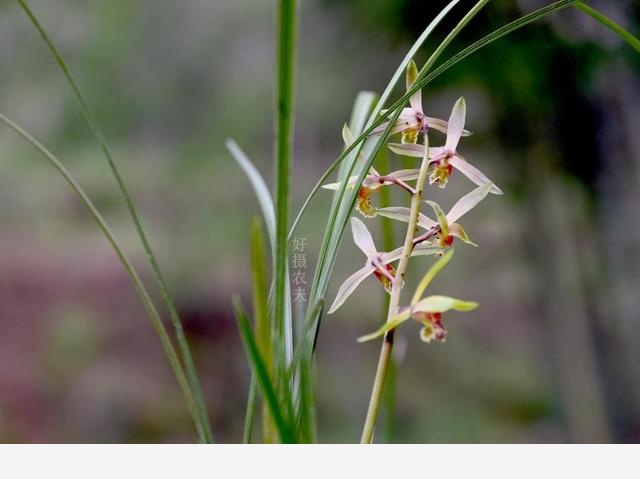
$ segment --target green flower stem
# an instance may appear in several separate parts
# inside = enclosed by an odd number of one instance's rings
[[[396,421],[395,400],[395,380],[397,365],[393,357],[391,357],[387,373],[386,386],[384,391],[383,404],[385,423],[385,443],[393,443],[395,438],[395,425]],[[389,251],[393,250],[395,245],[394,236],[393,220],[384,216],[381,220],[382,246],[382,251]],[[378,163],[379,171],[390,171],[389,150],[383,150],[379,156]],[[380,201],[381,207],[391,207],[391,190],[383,187],[380,191]],[[383,300],[381,307],[383,312],[388,311],[389,303],[389,295],[383,292]],[[411,188],[411,195],[416,190]]]
[[[197,432],[201,441],[205,440],[205,432],[196,406],[195,401],[184,371],[167,331],[149,294],[132,264],[102,216],[86,193],[60,161],[46,148],[25,130],[4,115],[0,113],[0,121],[6,125],[18,134],[42,154],[59,172],[78,196],[98,225],[109,242],[133,283],[146,311],[159,338],[165,354],[176,377],[185,398]]]
[[[127,207],[128,211],[144,249],[156,282],[167,310],[175,332],[182,359],[184,363],[189,383],[194,395],[202,429],[205,435],[201,440],[208,443],[213,442],[213,438],[207,411],[198,377],[187,340],[175,305],[170,294],[159,265],[147,238],[136,208],[122,177],[113,159],[105,138],[100,127],[66,64],[48,35],[30,8],[24,0],[16,0],[41,36],[61,70],[80,105],[85,118],[98,142]]]
[[[426,182],[429,165],[428,152],[429,148],[428,135],[424,135],[425,153],[416,183],[415,191],[412,195],[409,219],[401,257],[392,286],[387,315],[387,322],[391,321],[397,314],[405,274],[411,254],[422,200],[422,193]],[[362,433],[361,443],[367,444],[372,442],[376,423],[388,370],[392,357],[394,337],[394,329],[387,332],[384,336],[373,386],[366,418]]]

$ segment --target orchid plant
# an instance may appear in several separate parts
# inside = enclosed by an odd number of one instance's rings
[[[316,436],[313,373],[314,352],[327,292],[343,234],[350,221],[354,242],[366,257],[366,263],[340,286],[328,312],[335,313],[366,279],[373,274],[389,296],[385,322],[375,331],[358,339],[366,342],[384,336],[361,441],[371,443],[392,351],[394,330],[411,318],[421,324],[420,338],[426,342],[444,342],[447,335],[442,315],[451,311],[471,311],[478,304],[439,294],[423,296],[433,279],[451,261],[455,239],[476,246],[458,221],[491,193],[502,194],[500,189],[459,151],[460,140],[472,133],[465,129],[466,103],[462,97],[455,102],[448,122],[425,114],[421,90],[433,79],[467,57],[504,36],[553,13],[573,6],[600,22],[640,52],[640,41],[601,13],[578,0],[558,0],[514,20],[457,52],[435,68],[440,56],[465,27],[490,1],[477,0],[432,52],[421,70],[412,59],[427,39],[460,0],[450,0],[425,29],[408,52],[376,103],[372,93],[362,92],[356,100],[351,124],[343,128],[344,150],[317,183],[289,225],[290,193],[289,189],[292,154],[297,15],[297,0],[279,0],[277,9],[275,159],[276,178],[273,198],[263,177],[234,141],[227,140],[228,149],[249,178],[258,200],[270,245],[272,276],[267,278],[267,261],[260,219],[254,219],[251,238],[253,325],[238,298],[234,302],[237,321],[251,367],[252,378],[247,403],[243,442],[251,442],[258,401],[262,402],[263,438],[265,442],[315,442]],[[200,443],[214,442],[206,403],[180,317],[138,213],[99,124],[65,61],[26,0],[16,0],[46,45],[65,78],[97,142],[123,199],[144,251],[162,302],[158,304],[95,203],[61,161],[15,121],[0,113],[0,122],[18,134],[45,158],[67,182],[97,224],[129,276],[153,326],[181,390]],[[294,327],[289,276],[287,246],[309,204],[321,187],[335,192],[310,290],[309,302],[299,327]],[[384,217],[407,224],[403,245],[380,252],[364,222],[351,216],[354,207],[365,218]],[[446,215],[434,199],[422,200],[425,184],[445,188],[457,171],[478,186],[456,202]],[[429,255],[438,258],[419,282],[408,305],[400,301],[409,259]],[[385,147],[400,155],[420,159],[419,167],[380,173],[372,166],[377,153]],[[370,195],[387,188],[399,188],[408,194],[409,206],[375,206]],[[404,72],[406,93],[387,106],[390,96]],[[446,134],[443,146],[430,146],[431,130]],[[340,177],[334,184],[326,181],[340,165]],[[433,210],[435,220],[420,211],[425,203]],[[171,330],[162,322],[162,310],[166,311],[171,322]],[[388,142],[388,137],[400,134],[400,142]]]

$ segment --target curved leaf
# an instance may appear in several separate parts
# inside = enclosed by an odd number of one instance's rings
[[[364,281],[375,269],[374,265],[368,264],[364,267],[357,271],[344,281],[344,283],[339,288],[333,303],[327,314],[331,314],[337,310],[355,290],[363,280]]]

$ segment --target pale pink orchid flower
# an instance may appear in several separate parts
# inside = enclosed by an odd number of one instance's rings
[[[430,184],[438,183],[440,187],[445,187],[452,170],[455,169],[459,171],[475,184],[480,185],[492,183],[490,179],[474,166],[465,160],[457,150],[459,141],[463,134],[466,112],[466,104],[464,98],[460,98],[453,107],[449,121],[449,128],[445,145],[441,147],[429,147],[429,156],[433,169],[430,178]],[[400,155],[423,158],[425,145],[413,144],[392,144],[388,145],[391,150]],[[493,183],[490,193],[502,194],[501,190]]]
[[[362,186],[370,190],[375,190],[383,186],[393,184],[399,181],[403,182],[416,179],[419,173],[419,169],[407,169],[391,172],[385,175],[381,175],[375,168],[371,167],[368,175],[366,175],[362,183]],[[341,182],[336,182],[323,185],[322,188],[330,190],[337,190],[341,186]],[[347,182],[347,189],[352,189],[355,185],[358,177],[355,175],[349,178]]]
[[[435,221],[423,214],[419,212],[418,222],[418,226],[426,230],[425,235],[430,235],[429,238],[433,237],[438,238],[440,247],[445,248],[451,246],[455,237],[470,245],[478,246],[472,242],[462,226],[456,222],[484,199],[490,191],[492,185],[489,183],[475,189],[457,201],[447,214],[445,215],[439,205],[431,201],[426,201],[434,210],[438,221]],[[379,209],[378,208],[377,213],[382,216],[401,221],[408,222],[410,209],[405,207],[388,207]]]
[[[388,185],[395,183],[399,180],[403,182],[417,178],[419,173],[419,169],[408,169],[395,171],[385,175],[381,175],[375,168],[371,167],[367,176],[366,175],[361,186],[373,190],[380,188],[381,186]],[[342,130],[343,140],[347,148],[353,143],[354,139],[353,135],[345,123]],[[336,190],[340,188],[342,182],[324,184],[322,188],[330,190]],[[347,180],[347,188],[351,189],[355,186],[358,176],[354,175]],[[366,162],[364,157],[361,152],[358,158],[360,162]]]
[[[395,270],[391,263],[400,259],[403,248],[398,248],[386,253],[377,251],[373,238],[363,222],[359,218],[352,217],[351,223],[353,238],[355,243],[363,252],[367,258],[366,264],[360,269],[347,278],[337,291],[336,296],[328,314],[334,313],[369,275],[374,274],[388,291],[395,280],[394,274]],[[411,256],[428,255],[435,255],[443,249],[429,245],[417,245],[413,250]]]
[[[446,265],[454,254],[452,248],[438,260],[426,273],[419,284],[413,296],[410,306],[399,309],[398,313],[392,320],[387,322],[378,329],[372,333],[358,338],[358,342],[368,341],[377,338],[411,318],[423,325],[419,338],[428,343],[432,341],[445,342],[447,333],[443,323],[443,314],[451,310],[460,311],[471,311],[477,307],[478,303],[440,295],[433,295],[422,298],[422,295],[431,282]]]
[[[414,190],[406,181],[417,179],[419,173],[419,169],[405,169],[392,172],[382,176],[375,168],[371,167],[361,184],[360,183],[356,204],[356,208],[363,216],[370,217],[375,217],[377,209],[372,204],[369,194],[383,186],[388,185],[395,184],[413,194]],[[344,142],[347,147],[353,143],[354,138],[347,125],[344,125],[342,132]],[[351,189],[355,187],[358,179],[358,175],[352,175],[347,181],[347,189]],[[342,182],[324,184],[322,188],[330,190],[337,190],[341,187]],[[361,152],[358,159],[362,164],[365,160],[364,157]]]
[[[403,108],[395,123],[390,130],[390,134],[403,133],[402,143],[413,144],[417,141],[418,133],[426,133],[428,129],[432,128],[446,134],[448,130],[448,123],[443,120],[425,115],[423,107],[421,90],[417,90],[409,99],[410,106]],[[418,76],[418,70],[415,63],[412,59],[407,67],[406,74],[406,88],[408,92]],[[373,130],[372,134],[380,134],[384,132],[389,122],[385,122]],[[460,135],[466,136],[471,135],[471,131],[463,130]]]

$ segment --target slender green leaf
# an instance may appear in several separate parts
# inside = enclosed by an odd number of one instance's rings
[[[263,218],[267,226],[272,252],[272,260],[275,268],[275,213],[272,199],[265,181],[255,166],[238,145],[232,140],[227,140],[226,145],[232,155],[246,174],[253,188],[259,203],[262,213]],[[293,355],[293,322],[290,297],[289,272],[287,267],[286,275],[285,290],[286,301],[285,302],[285,352],[287,364],[291,364],[291,359]],[[268,301],[269,309],[274,315],[275,299],[275,284],[272,284]],[[289,394],[286,389],[284,394]],[[273,337],[271,341],[276,341]]]
[[[263,398],[268,406],[279,434],[281,443],[293,443],[295,440],[295,436],[290,425],[285,418],[288,415],[282,410],[278,400],[274,386],[269,376],[267,368],[261,355],[252,330],[251,325],[244,308],[238,297],[234,297],[234,307],[235,315],[250,365],[255,376]]]
[[[227,148],[243,170],[247,176],[253,188],[262,212],[262,215],[268,230],[272,253],[272,259],[275,269],[275,215],[272,197],[266,184],[263,178],[251,161],[237,144],[229,138],[226,142]],[[289,272],[287,268],[286,274],[285,289],[286,302],[285,300],[285,335],[286,339],[285,346],[285,352],[287,360],[287,364],[289,364],[293,355],[293,322],[290,297],[291,298],[289,279]],[[269,296],[269,303],[273,310],[275,301],[274,299],[275,293],[273,284]]]
[[[578,9],[590,16],[603,25],[611,30],[615,33],[630,46],[640,53],[640,40],[611,19],[592,7],[580,1],[574,6]]]
[[[247,401],[243,433],[243,444],[250,444],[252,441],[253,428],[256,408],[257,400],[257,382],[255,374],[251,373],[251,378]]]
[[[25,12],[31,22],[39,33],[61,70],[80,106],[86,121],[90,127],[108,165],[126,205],[127,209],[147,257],[156,283],[160,291],[165,306],[169,314],[176,336],[181,356],[184,363],[190,385],[194,395],[198,412],[204,432],[206,442],[213,442],[213,437],[209,421],[208,414],[197,373],[185,334],[175,305],[155,255],[151,247],[130,194],[118,169],[113,159],[105,137],[99,124],[84,98],[68,67],[52,41],[33,12],[24,0],[16,0]]]
[[[267,283],[266,262],[262,232],[259,218],[255,217],[252,223],[251,238],[251,260],[253,300],[255,335],[259,350],[268,373],[273,381],[273,330],[269,315],[267,300]],[[275,430],[272,417],[266,404],[263,404],[262,418],[263,430],[263,443],[275,443]]]
[[[274,310],[273,321],[274,335],[273,339],[274,373],[278,388],[286,402],[291,402],[291,384],[285,380],[292,355],[293,324],[287,321],[287,310],[290,306],[288,291],[288,232],[290,193],[290,173],[292,157],[293,118],[296,60],[297,0],[279,0],[277,12],[276,71],[276,99],[275,118],[276,130],[275,153],[275,245]]]
[[[275,215],[272,197],[266,184],[263,178],[257,169],[233,139],[227,139],[226,144],[227,148],[244,172],[251,183],[263,215],[272,248],[274,259],[275,257]]]
[[[7,117],[0,113],[0,121],[6,125],[18,134],[46,158],[62,176],[76,194],[87,209],[110,244],[131,280],[139,296],[157,334],[169,363],[177,379],[186,401],[199,437],[201,441],[205,441],[206,437],[201,417],[197,409],[194,397],[183,368],[177,355],[171,340],[154,303],[136,270],[101,214],[87,194],[58,158],[25,130]]]
[[[301,337],[301,346],[297,348],[294,358],[294,363],[299,371],[300,391],[300,405],[298,413],[298,421],[299,429],[302,442],[311,443],[315,443],[317,435],[316,424],[314,385],[314,380],[315,376],[311,356],[306,353],[314,349],[314,343],[316,339],[311,322],[306,322]],[[313,306],[311,317],[315,317],[321,314],[324,307],[324,299],[322,298]]]

